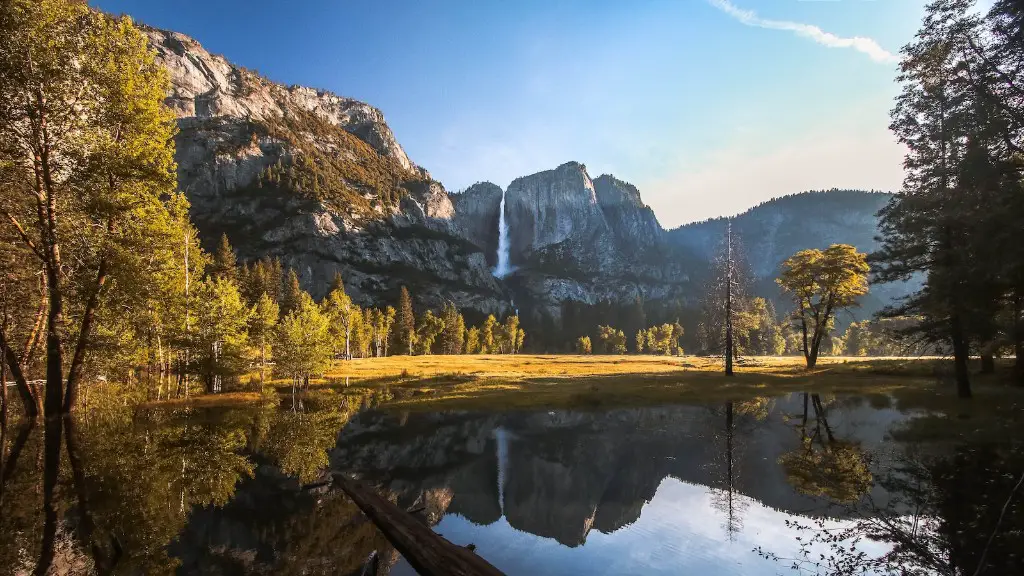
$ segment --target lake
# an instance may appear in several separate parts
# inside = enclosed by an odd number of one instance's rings
[[[223,408],[153,409],[134,413],[111,406],[70,422],[5,429],[0,558],[4,574],[31,573],[41,561],[55,573],[358,574],[375,551],[383,574],[415,573],[351,500],[329,482],[333,470],[372,485],[453,543],[467,546],[507,574],[753,574],[1024,574],[1024,492],[1018,490],[1024,462],[1018,439],[935,433],[990,424],[922,410],[879,394],[867,397],[802,394],[719,403],[592,411],[399,411],[380,397],[357,399],[328,389],[308,395],[273,397],[258,405]]]

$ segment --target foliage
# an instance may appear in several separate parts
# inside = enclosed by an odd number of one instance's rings
[[[598,338],[602,345],[602,352],[606,354],[624,354],[626,351],[626,338],[622,330],[617,330],[609,326],[598,326]]]
[[[0,27],[0,206],[8,232],[16,232],[19,242],[16,252],[36,261],[46,277],[46,316],[48,325],[46,412],[70,411],[74,406],[89,350],[114,298],[140,303],[148,299],[148,285],[169,265],[153,247],[165,245],[169,235],[179,241],[189,236],[187,221],[178,220],[171,204],[184,203],[174,194],[173,115],[162,105],[167,86],[166,74],[156,62],[144,36],[125,18],[114,19],[89,9],[83,2],[10,0],[5,2]],[[145,308],[133,310],[140,317]]]
[[[443,319],[435,315],[432,310],[427,310],[418,323],[419,327],[416,334],[416,341],[417,353],[422,354],[431,354],[434,346],[434,342],[444,329],[444,323]]]
[[[869,270],[865,255],[848,245],[835,244],[823,251],[814,249],[800,251],[783,263],[782,272],[777,282],[795,301],[794,321],[801,335],[804,354],[808,368],[815,367],[822,341],[829,335],[836,311],[857,305],[858,299],[868,292],[867,275]]]
[[[330,333],[335,355],[340,353],[345,358],[352,358],[352,351],[353,330],[358,322],[357,317],[361,317],[363,313],[358,306],[354,304],[345,291],[339,276],[334,288],[327,294],[322,303],[323,310],[330,324]]]
[[[410,294],[406,287],[402,286],[400,291],[399,306],[397,312],[397,329],[395,333],[395,337],[396,343],[395,350],[410,355],[412,354],[415,343],[416,326],[415,315]]]
[[[248,363],[248,332],[249,310],[243,302],[237,286],[233,281],[211,277],[200,283],[196,291],[197,308],[196,313],[196,328],[192,334],[194,353],[192,357],[199,372],[204,378],[210,391],[221,392],[223,383],[234,381],[245,369]]]
[[[266,366],[271,343],[274,338],[279,315],[279,306],[265,293],[259,297],[249,317],[248,334],[250,342],[256,347],[259,360],[260,372],[260,384],[264,382]]]
[[[275,370],[281,374],[291,377],[293,381],[307,383],[312,376],[324,373],[330,366],[332,351],[329,321],[307,293],[301,292],[299,296],[297,306],[281,320],[277,329],[277,336],[274,349],[276,360]]]
[[[921,291],[885,312],[891,317],[910,316],[922,318],[911,330],[929,343],[943,343],[952,349],[958,391],[963,398],[971,395],[967,363],[972,347],[992,349],[993,342],[1004,338],[1015,347],[1018,376],[1024,380],[1024,253],[1019,240],[1024,212],[1021,190],[1021,158],[1024,130],[1020,84],[1024,71],[1024,54],[1019,7],[1013,2],[997,1],[987,13],[974,10],[974,3],[966,0],[945,0],[930,2],[915,40],[903,49],[899,80],[903,88],[893,110],[891,128],[907,150],[903,189],[880,214],[881,248],[872,258],[878,282],[904,281],[914,277],[924,279]]]
[[[592,345],[591,340],[589,336],[582,336],[577,339],[576,344],[576,350],[578,354],[592,354]]]

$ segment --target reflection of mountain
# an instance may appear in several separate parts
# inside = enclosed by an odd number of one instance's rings
[[[444,512],[458,514],[477,524],[491,524],[502,516],[498,490],[498,461],[494,429],[500,427],[507,432],[508,452],[504,482],[504,515],[512,527],[574,547],[583,543],[592,528],[608,533],[636,521],[664,478],[671,476],[690,483],[727,489],[726,461],[732,462],[731,489],[777,509],[804,514],[825,513],[826,501],[801,494],[790,485],[778,461],[781,455],[800,446],[800,438],[784,414],[800,419],[801,397],[779,400],[763,420],[738,410],[732,421],[732,440],[727,444],[725,410],[719,407],[682,406],[603,412],[566,412],[487,414],[394,414],[370,411],[354,418],[341,434],[331,457],[333,469],[354,472],[398,494],[400,503],[415,503],[430,491],[449,490],[452,500]],[[836,436],[872,449],[901,414],[891,410],[875,410],[860,402],[830,409],[829,422]],[[886,501],[885,493],[876,488],[875,501]]]

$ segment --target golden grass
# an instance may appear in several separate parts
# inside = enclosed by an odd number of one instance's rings
[[[814,370],[806,370],[802,357],[745,357],[736,362],[736,376],[729,378],[722,373],[722,359],[690,356],[467,355],[463,356],[430,355],[359,359],[337,362],[323,379],[312,382],[312,392],[331,390],[355,397],[376,395],[376,399],[395,409],[428,410],[460,409],[481,410],[633,407],[680,403],[713,403],[800,392],[871,395],[887,393],[914,405],[957,406],[948,360],[936,358],[822,358]],[[163,405],[234,405],[260,401],[260,392],[237,392],[159,402]],[[977,396],[1001,395],[1008,389],[1015,399],[1024,393],[999,384],[999,376],[973,377]],[[282,394],[290,391],[291,381],[277,380],[267,384]]]
[[[161,400],[150,401],[139,404],[138,408],[145,409],[158,407],[163,408],[176,408],[193,407],[198,408],[244,406],[262,401],[266,397],[259,391],[235,391],[216,394],[199,393],[185,398],[172,398]]]
[[[392,398],[388,405],[402,409],[462,409],[491,410],[553,408],[605,408],[677,403],[712,402],[806,391],[860,394],[890,393],[906,388],[923,389],[934,386],[944,363],[937,359],[898,359],[824,358],[814,370],[806,371],[802,357],[772,357],[744,358],[737,362],[735,378],[724,377],[721,358],[649,356],[483,355],[479,356],[402,356],[353,360],[337,363],[320,385],[343,386],[371,391],[385,389]]]

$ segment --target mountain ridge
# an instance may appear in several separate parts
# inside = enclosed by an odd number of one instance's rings
[[[577,322],[613,323],[616,311],[644,302],[651,322],[670,322],[695,310],[720,218],[666,230],[635,186],[608,173],[591,179],[584,163],[573,161],[513,180],[505,189],[485,180],[454,194],[408,157],[377,107],[327,91],[279,84],[206,51],[198,41],[180,33],[143,27],[158,60],[168,71],[171,84],[166,101],[178,120],[176,151],[179,185],[192,203],[192,218],[209,248],[226,232],[243,262],[271,255],[298,272],[302,285],[317,298],[325,294],[334,275],[340,272],[353,299],[362,306],[396,302],[400,286],[408,286],[420,311],[451,301],[474,317],[520,311],[526,331],[543,334],[532,340],[542,349],[576,337]],[[812,247],[827,241],[850,242],[863,250],[873,237],[878,203],[838,212],[845,223],[831,227],[800,221],[801,201],[780,211],[772,208],[789,201],[774,199],[731,218],[738,226],[762,212],[772,212],[773,223],[751,226],[751,246]],[[497,261],[499,208],[504,197],[513,272],[500,280],[491,273]],[[776,266],[780,249],[755,259]]]

